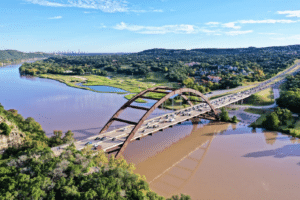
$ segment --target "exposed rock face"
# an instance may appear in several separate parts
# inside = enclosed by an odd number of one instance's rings
[[[10,136],[2,135],[1,132],[2,132],[0,129],[0,151],[1,151],[8,148],[9,147],[17,147],[22,144],[26,136],[25,134],[20,132],[15,125],[10,122],[6,120],[1,116],[0,117],[0,123],[4,122],[8,124],[10,127],[11,125],[14,127],[9,135]]]
[[[23,141],[25,137],[25,134],[23,133],[16,132],[12,131],[9,136],[1,135],[0,136],[0,150],[3,150],[8,148],[9,147],[16,147],[20,145]]]

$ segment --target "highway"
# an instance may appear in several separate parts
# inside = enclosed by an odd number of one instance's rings
[[[199,115],[207,113],[211,110],[208,104],[204,103],[200,103],[188,108],[183,109],[175,111],[170,113],[146,120],[143,124],[138,130],[132,139],[135,140],[173,126],[180,123],[199,116]],[[134,127],[134,125],[130,125],[117,129],[98,135],[93,136],[80,141],[75,142],[76,149],[80,150],[84,148],[87,144],[93,145],[93,147],[101,146],[101,149],[107,152],[123,144],[131,131]],[[261,83],[257,86],[253,88],[240,92],[234,94],[230,94],[210,101],[213,106],[217,109],[226,106],[244,99],[256,93],[266,89],[270,87],[276,87],[284,81],[286,74],[294,70],[293,74],[299,71],[299,64],[297,64],[284,71],[284,72],[266,81]],[[68,146],[68,144],[57,147],[51,148],[54,152],[58,153]]]

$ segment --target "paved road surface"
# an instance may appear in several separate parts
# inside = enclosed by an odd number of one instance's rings
[[[162,116],[156,117],[145,121],[141,127],[134,136],[132,140],[140,138],[167,128],[205,113],[211,110],[207,103],[201,103],[186,109],[179,110],[175,112],[166,114]],[[124,143],[129,134],[134,126],[131,125],[124,128],[116,129],[112,131],[104,133],[100,135],[93,136],[83,140],[75,142],[75,147],[79,150],[83,149],[89,141],[93,145],[100,145],[105,152]],[[262,83],[255,87],[245,91],[232,94],[212,100],[211,103],[215,108],[220,108],[231,104],[237,102],[250,96],[253,94],[266,89],[270,87],[278,86],[278,84],[284,80],[285,74],[293,69],[299,65],[295,65],[285,72]],[[57,155],[62,151],[57,148],[63,149],[69,145],[61,145],[63,146],[51,148]],[[104,137],[102,141],[96,140],[95,141],[96,137]],[[273,93],[278,97],[279,93],[277,90]],[[271,83],[276,79],[280,78],[277,83]],[[245,117],[241,112],[240,116],[241,118]]]

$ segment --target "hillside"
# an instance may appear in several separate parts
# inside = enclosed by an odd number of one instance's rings
[[[258,48],[254,47],[242,48],[223,48],[225,49],[219,48],[200,48],[188,50],[182,49],[164,49],[158,48],[146,50],[137,53],[137,54],[142,55],[180,55],[178,54],[185,55],[191,55],[200,54],[198,55],[205,54],[228,54],[259,53],[267,52],[288,53],[295,53],[299,54],[300,52],[300,45],[290,45],[288,46],[280,46],[266,47]]]
[[[43,52],[30,53],[26,53],[15,50],[0,50],[0,62],[4,62],[4,63],[8,62],[12,62],[26,59],[39,58],[47,57],[51,55],[52,54],[41,53]]]

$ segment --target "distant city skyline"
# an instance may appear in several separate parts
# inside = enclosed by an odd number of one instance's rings
[[[246,48],[250,46],[257,47],[280,46],[300,44],[300,8],[299,1],[267,0],[263,1],[255,0],[250,1],[240,0],[223,1],[219,0],[204,1],[200,0],[173,1],[169,0],[154,0],[150,1],[126,0],[2,0],[0,4],[1,19],[0,24],[0,50],[11,49],[27,52],[67,52],[106,53],[137,52],[154,48],[179,49],[212,48]]]

